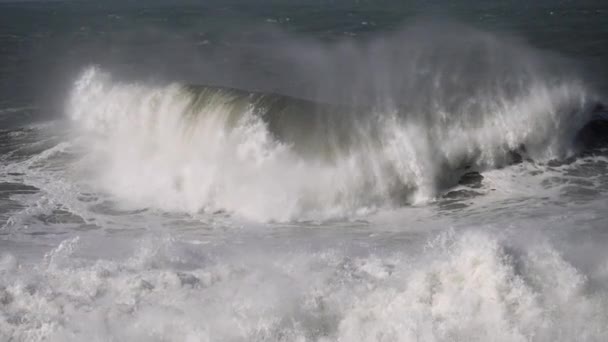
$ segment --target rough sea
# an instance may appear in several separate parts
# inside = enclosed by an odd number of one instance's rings
[[[602,0],[558,1],[227,0],[185,1],[0,1],[0,341],[342,341],[608,341],[608,2]]]

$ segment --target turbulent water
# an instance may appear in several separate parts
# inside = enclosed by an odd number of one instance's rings
[[[375,2],[178,2],[0,2],[0,341],[608,341],[608,121],[607,94],[608,86],[608,7],[601,1],[488,4],[477,0],[459,4]]]

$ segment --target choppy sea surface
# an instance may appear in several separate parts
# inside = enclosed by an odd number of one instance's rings
[[[608,32],[608,5],[603,1],[463,1],[456,3],[433,1],[252,1],[0,2],[0,341],[608,341]]]

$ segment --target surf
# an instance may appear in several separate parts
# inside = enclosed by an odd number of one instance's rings
[[[374,210],[429,203],[460,182],[463,175],[499,168],[524,160],[540,163],[571,157],[581,150],[579,133],[592,118],[597,96],[583,78],[572,72],[555,73],[562,64],[523,44],[467,29],[450,36],[451,40],[435,36],[433,28],[426,27],[427,42],[415,37],[423,29],[416,27],[399,34],[354,47],[310,46],[324,52],[327,65],[343,59],[345,53],[379,57],[366,65],[352,64],[354,82],[344,82],[341,90],[320,81],[335,82],[331,74],[318,79],[319,89],[324,95],[314,99],[270,92],[182,83],[147,83],[135,80],[121,80],[98,65],[86,68],[75,82],[66,109],[75,133],[81,135],[95,165],[93,184],[130,205],[182,212],[228,212],[258,221],[282,221],[335,218],[363,214]],[[338,94],[351,93],[351,100]],[[300,62],[293,60],[295,70]]]

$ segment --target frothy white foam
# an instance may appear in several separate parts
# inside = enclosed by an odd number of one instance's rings
[[[0,339],[35,341],[79,341],[83,340],[176,341],[439,341],[602,341],[608,337],[605,327],[608,322],[607,298],[605,290],[591,290],[586,276],[566,261],[548,243],[515,250],[503,241],[478,232],[468,232],[463,234],[450,233],[439,236],[421,254],[413,255],[398,250],[380,255],[349,256],[338,250],[319,252],[240,251],[248,256],[224,254],[213,257],[172,239],[147,240],[131,258],[123,261],[87,260],[76,255],[88,246],[76,239],[66,241],[54,250],[40,264],[20,265],[9,255],[0,261]]]

